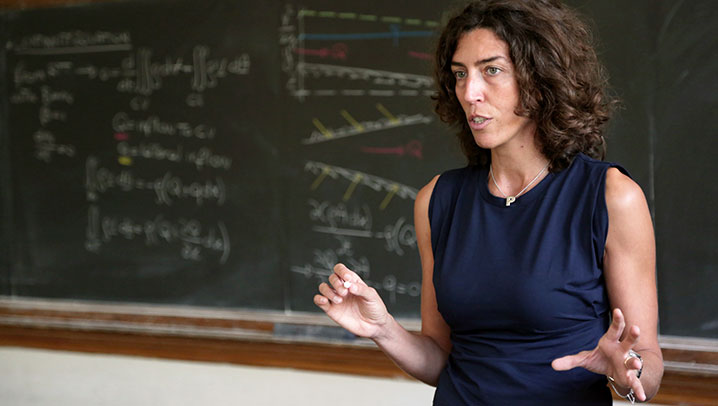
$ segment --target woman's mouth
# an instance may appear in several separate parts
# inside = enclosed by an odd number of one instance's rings
[[[477,130],[483,129],[488,123],[490,120],[490,118],[479,116],[472,116],[469,120],[469,124],[472,129]]]

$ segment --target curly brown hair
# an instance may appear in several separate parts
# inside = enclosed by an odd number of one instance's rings
[[[443,121],[459,129],[458,137],[470,165],[489,165],[491,152],[476,145],[463,110],[455,93],[455,78],[451,71],[451,61],[459,40],[464,34],[478,28],[488,28],[508,44],[510,55],[515,68],[520,94],[520,103],[515,114],[533,119],[537,125],[537,141],[543,153],[551,162],[551,171],[557,172],[567,167],[579,151],[601,161],[605,156],[605,143],[602,133],[617,101],[607,94],[607,78],[595,52],[591,33],[575,12],[556,0],[483,0],[471,2],[449,20],[443,30],[438,42],[435,55],[434,76],[439,89],[435,97],[435,111]]]

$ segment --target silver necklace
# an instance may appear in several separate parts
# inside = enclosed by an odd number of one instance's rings
[[[515,195],[511,196],[507,196],[501,189],[497,183],[494,177],[492,169],[492,165],[490,163],[490,176],[493,182],[497,189],[503,196],[506,200],[505,205],[510,206],[514,201],[515,203],[516,198],[523,194],[529,186],[535,182],[548,167],[550,163],[550,160],[537,175],[520,191]]]

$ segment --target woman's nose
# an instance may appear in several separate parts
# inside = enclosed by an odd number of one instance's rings
[[[464,93],[463,97],[467,102],[472,103],[477,102],[485,100],[484,99],[485,84],[481,77],[471,76],[466,79],[464,89]]]

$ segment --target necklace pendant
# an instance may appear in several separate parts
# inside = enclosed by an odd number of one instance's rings
[[[511,203],[515,202],[516,198],[515,196],[509,196],[507,197],[506,198],[506,205],[507,207],[511,205]]]

